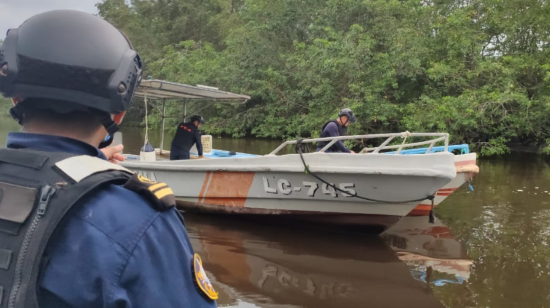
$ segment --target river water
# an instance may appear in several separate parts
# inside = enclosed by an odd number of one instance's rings
[[[185,214],[187,229],[194,248],[202,257],[207,272],[220,296],[218,306],[243,308],[258,307],[389,307],[454,307],[502,308],[513,307],[550,307],[550,167],[543,158],[532,155],[512,155],[504,157],[478,160],[481,172],[473,180],[473,192],[466,187],[460,188],[436,209],[437,222],[429,225],[426,217],[407,217],[380,236],[299,228],[295,226],[271,224],[212,216]],[[267,154],[281,143],[276,140],[214,138],[214,148],[259,154]],[[143,129],[123,128],[125,153],[137,153],[143,144]],[[17,125],[8,120],[0,119],[0,142],[5,142],[6,132],[18,129]],[[160,132],[151,132],[149,137],[154,146],[159,146]],[[170,135],[165,140],[165,149],[169,149]]]

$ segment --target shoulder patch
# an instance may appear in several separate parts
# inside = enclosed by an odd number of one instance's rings
[[[132,172],[125,168],[119,165],[111,163],[105,160],[99,158],[86,155],[81,155],[68,158],[58,162],[55,165],[58,169],[77,183],[92,175],[96,173],[112,170],[125,171],[123,172],[132,173]]]
[[[214,289],[209,279],[206,274],[202,265],[202,261],[199,255],[195,252],[193,259],[193,267],[195,279],[197,285],[202,293],[211,300],[215,300],[218,299],[218,293]]]
[[[135,192],[139,194],[144,197],[151,202],[156,210],[161,211],[165,211],[175,206],[175,198],[171,189],[167,184],[160,182],[156,182],[152,181],[145,177],[134,173],[130,180],[122,187]]]

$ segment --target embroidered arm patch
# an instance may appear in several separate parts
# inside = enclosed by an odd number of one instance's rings
[[[199,255],[195,253],[193,259],[193,269],[195,277],[195,281],[197,285],[202,292],[208,299],[213,300],[218,299],[218,294],[213,287],[203,268],[202,261]]]

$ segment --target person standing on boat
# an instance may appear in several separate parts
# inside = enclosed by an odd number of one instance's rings
[[[6,148],[0,150],[0,307],[29,308],[41,307],[74,308],[141,307],[206,308],[216,307],[217,295],[203,270],[201,258],[193,252],[181,215],[174,208],[175,199],[170,188],[165,183],[157,183],[109,162],[100,148],[108,146],[106,137],[117,131],[141,78],[142,67],[141,60],[129,41],[119,30],[101,18],[83,12],[63,10],[37,14],[26,21],[17,29],[10,29],[0,51],[0,94],[13,100],[12,116],[23,126],[23,132],[9,133]],[[112,158],[117,159],[113,152],[106,151]]]
[[[172,141],[171,145],[170,160],[183,160],[190,159],[190,151],[192,147],[196,144],[197,149],[199,158],[203,158],[203,149],[201,139],[201,135],[199,130],[201,126],[206,122],[200,115],[195,115],[191,117],[190,122],[185,123],[181,121],[178,125],[176,133]]]
[[[327,122],[323,127],[319,138],[344,136],[347,135],[347,127],[352,123],[356,122],[356,118],[351,109],[345,108],[340,111],[337,119]],[[329,148],[326,152],[335,152],[352,153],[356,153],[350,150],[344,145],[343,141],[337,141],[334,145]],[[319,142],[316,150],[317,152],[323,149],[329,142]]]

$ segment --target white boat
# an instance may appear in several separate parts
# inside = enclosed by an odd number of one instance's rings
[[[469,153],[469,146],[466,144],[450,145],[447,150],[453,152],[458,152],[454,155],[454,159],[456,170],[456,176],[450,182],[439,189],[435,195],[433,207],[436,207],[463,185],[466,183],[470,183],[473,178],[479,171],[477,164],[477,153]],[[230,157],[238,158],[243,157],[258,157],[259,155],[238,152],[234,153],[222,150],[211,149],[203,154],[206,159],[224,159]],[[432,208],[431,200],[426,199],[420,202],[407,216],[428,216]],[[421,154],[426,152],[427,148],[419,148],[411,150],[402,150],[399,154],[407,155],[410,154]],[[156,154],[162,159],[170,156],[170,151],[156,149]],[[444,151],[444,147],[432,147],[431,152],[439,152]],[[202,136],[211,147],[212,141],[210,136]],[[191,159],[198,159],[196,149],[191,152]],[[397,154],[397,152],[388,152],[385,154]],[[470,189],[474,188],[470,184]],[[138,158],[136,155],[132,158]]]
[[[451,182],[456,176],[454,154],[446,152],[406,155],[390,155],[379,152],[383,150],[443,142],[448,146],[448,134],[437,134],[414,133],[407,136],[431,138],[429,141],[391,146],[381,146],[366,154],[325,153],[321,152],[313,153],[276,155],[278,150],[297,141],[285,142],[271,154],[263,156],[177,161],[160,161],[150,162],[127,160],[122,165],[154,181],[165,182],[171,187],[180,207],[187,211],[249,215],[280,215],[292,219],[336,225],[389,227],[413,210],[421,201],[435,195],[439,189]],[[349,139],[364,139],[383,138],[387,141],[403,135],[395,134],[369,135],[308,139],[302,140],[301,143]]]
[[[184,161],[142,161],[129,159],[121,165],[155,181],[165,182],[172,188],[179,207],[187,211],[243,215],[278,215],[282,218],[341,226],[362,227],[375,227],[381,230],[386,229],[408,214],[423,201],[437,198],[437,192],[456,178],[455,155],[449,153],[448,134],[440,133],[404,133],[360,135],[286,141],[268,155],[252,157],[229,157],[222,159],[195,159]],[[366,148],[360,154],[324,153],[331,145],[340,140],[372,140],[381,138],[385,140],[378,147]],[[163,99],[175,92],[187,93],[192,86],[170,83],[166,85],[161,81],[153,81],[141,85],[137,93],[147,98],[149,91],[156,97]],[[277,155],[285,146],[315,143],[321,141],[329,142],[320,152]],[[231,98],[231,93],[202,87],[194,90],[193,96],[200,92],[203,98],[209,96],[208,91],[213,91],[212,98],[220,97]],[[399,154],[403,151],[418,149],[423,146],[429,146],[417,154],[403,155],[391,155],[388,151]],[[442,152],[434,152],[435,146],[442,143]],[[405,142],[411,139],[424,139],[418,142]],[[243,100],[242,96],[235,94],[234,98]]]

